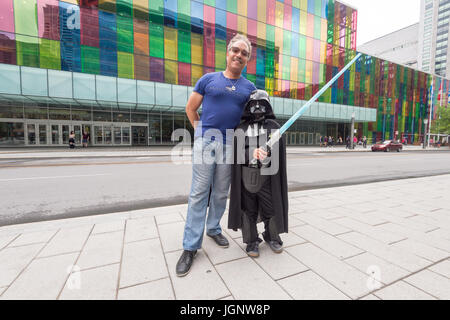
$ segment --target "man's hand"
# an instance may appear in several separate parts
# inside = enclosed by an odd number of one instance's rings
[[[259,161],[263,161],[267,159],[268,155],[268,154],[264,149],[260,148],[259,149],[255,149],[253,154],[253,158],[259,160]]]

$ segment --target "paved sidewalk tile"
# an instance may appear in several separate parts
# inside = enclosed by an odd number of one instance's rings
[[[16,234],[11,234],[13,235],[9,235],[1,236],[0,239],[0,250],[7,246],[10,243],[20,235]]]
[[[124,244],[120,280],[120,288],[131,286],[159,279],[167,277],[169,276],[165,260],[159,239],[155,239],[151,240],[148,240]]]
[[[436,273],[438,273],[450,279],[450,260],[447,260],[440,263],[429,268],[432,271]]]
[[[125,240],[126,243],[136,241],[158,238],[158,234],[154,217],[144,217],[146,218],[132,219],[128,219],[126,223]]]
[[[446,229],[439,229],[432,231],[426,234],[428,234],[435,237],[439,237],[446,240],[450,240],[450,231]]]
[[[72,272],[71,277],[78,278],[79,282],[75,281],[71,281],[74,279],[69,278],[60,296],[59,300],[113,300],[116,298],[117,286],[119,271],[119,264],[115,264],[73,273]]]
[[[377,231],[381,232],[383,231],[394,232],[408,238],[413,239],[417,241],[445,251],[450,253],[450,241],[427,233],[420,232],[407,228],[397,225],[392,224],[388,224],[377,227]]]
[[[264,241],[259,247],[260,254],[260,258],[255,258],[254,260],[266,273],[270,275],[272,279],[277,280],[285,278],[309,270],[309,268],[305,266],[287,253],[288,252],[284,251],[280,254],[274,253]],[[245,251],[246,245],[242,243],[240,245],[243,251],[244,249]]]
[[[147,283],[126,288],[120,289],[118,295],[118,300],[175,300],[174,295],[171,283],[169,278],[165,278]]]
[[[309,271],[291,277],[280,280],[277,282],[296,300],[347,300],[351,299],[313,272]]]
[[[168,224],[168,223],[179,222],[184,222],[182,215],[179,213],[173,213],[171,214],[164,214],[155,216],[155,218],[157,225]]]
[[[35,257],[45,244],[41,243],[42,244],[37,244],[12,248],[7,248],[0,251],[0,287],[5,286],[9,286],[12,282],[33,259]]]
[[[77,264],[82,270],[90,268],[102,266],[120,262],[123,244],[123,231],[94,235],[90,236],[77,262]]]
[[[326,233],[316,229],[310,226],[303,226],[301,227],[296,227],[292,229],[293,232],[311,243],[333,255],[340,259],[351,257],[364,252],[364,251],[349,244],[337,238]]]
[[[322,231],[332,235],[334,236],[340,234],[346,233],[351,231],[351,229],[349,229],[333,222],[307,213],[306,213],[296,216],[300,219],[306,223]]]
[[[106,233],[124,230],[125,226],[125,222],[124,218],[119,220],[113,221],[96,224],[92,232],[93,236],[95,234]]]
[[[69,254],[65,255],[62,255],[34,260],[20,276],[17,280],[15,280],[2,296],[1,299],[46,300],[52,300],[56,299],[66,280],[68,278],[71,267],[74,264],[78,254]]]
[[[377,301],[381,300],[380,298],[376,297],[377,296],[370,294],[372,295],[369,295],[359,300],[365,301],[369,301],[374,300],[372,301]]]
[[[158,228],[160,238],[164,252],[171,252],[181,250],[183,249],[183,239],[185,222],[176,222],[174,223],[159,225]]]
[[[369,253],[365,253],[344,261],[358,269],[365,274],[369,275],[373,272],[377,273],[374,278],[379,281],[385,284],[389,284],[394,282],[410,274],[410,272],[406,270],[396,266],[377,257]]]
[[[399,281],[390,286],[389,286],[378,291],[373,294],[383,300],[436,300],[434,297],[402,281]]]
[[[5,290],[6,292],[7,287],[3,287],[1,288],[0,289],[0,298],[1,296],[2,295]]]
[[[285,249],[289,252],[289,253],[316,273],[328,282],[340,290],[353,299],[356,299],[369,293],[369,289],[366,285],[368,276],[335,257],[316,247],[311,244],[305,244]]]
[[[176,298],[178,300],[216,300],[230,295],[230,293],[214,267],[207,258],[204,252],[201,249],[197,254],[188,276],[181,278],[177,277],[175,271],[176,265],[182,253],[182,251],[173,252],[165,254],[167,260],[170,276],[172,280]]]
[[[235,240],[229,239],[230,244],[229,248],[222,248],[218,247],[214,240],[205,235],[204,236],[202,247],[205,253],[214,265],[239,259],[247,257],[247,255],[238,244]]]
[[[226,263],[216,266],[218,272],[227,285],[233,296],[238,300],[291,300],[290,296],[266,273],[250,258],[245,258],[240,260]]]
[[[289,233],[284,234],[280,235],[281,238],[283,242],[283,245],[285,248],[308,242],[294,233],[290,231]]]
[[[58,233],[52,239],[47,245],[41,253],[40,251],[39,257],[44,257],[54,255],[76,252],[81,250],[88,237],[91,230],[92,230],[92,226],[86,226],[82,227],[69,229],[60,229]]]
[[[430,271],[426,270],[421,272],[404,279],[404,281],[416,287],[417,287],[439,299],[446,300],[450,300],[450,279]]]
[[[398,248],[414,254],[420,257],[424,258],[433,262],[439,261],[449,256],[449,253],[422,243],[411,239],[409,239],[390,245],[394,248]]]
[[[406,237],[401,235],[396,234],[392,232],[387,231],[383,231],[380,229],[374,229],[378,227],[376,227],[365,224],[357,221],[350,218],[344,218],[340,219],[332,220],[335,222],[349,228],[362,234],[364,234],[372,238],[382,242],[386,244],[390,244],[406,239]]]
[[[338,236],[341,239],[349,243],[351,243],[372,254],[411,272],[415,272],[429,266],[430,262],[424,259],[400,249],[397,249],[378,241],[356,232],[350,233]]]
[[[22,234],[16,239],[11,243],[7,246],[9,247],[13,247],[26,245],[38,243],[45,243],[49,241],[51,237],[53,237],[57,231],[58,230],[53,230],[51,231],[36,232],[30,233]]]

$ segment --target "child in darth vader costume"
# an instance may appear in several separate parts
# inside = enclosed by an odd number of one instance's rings
[[[258,90],[253,92],[245,108],[240,125],[236,128],[233,147],[234,153],[234,161],[232,167],[231,194],[228,227],[233,230],[242,229],[243,242],[247,244],[246,251],[250,257],[259,257],[259,244],[263,241],[258,237],[257,222],[264,222],[265,230],[262,235],[265,241],[275,253],[281,253],[283,249],[280,234],[288,232],[288,189],[286,169],[286,150],[284,138],[280,139],[270,150],[266,150],[268,155],[265,159],[255,160],[254,155],[259,154],[261,148],[265,149],[265,144],[269,139],[272,132],[280,128],[273,112],[267,92],[262,90]]]

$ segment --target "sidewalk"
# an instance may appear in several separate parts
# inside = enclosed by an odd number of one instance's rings
[[[38,158],[42,159],[57,158],[114,157],[162,157],[171,156],[174,147],[166,146],[167,147],[125,148],[92,147],[85,149],[81,148],[77,148],[73,150],[66,148],[44,148],[0,149],[0,160],[17,159],[33,159]],[[287,154],[294,154],[316,153],[357,152],[371,152],[371,145],[366,148],[358,146],[353,150],[346,150],[345,146],[323,147],[311,146],[313,147],[287,147]],[[413,151],[450,151],[449,147],[423,149],[421,146],[415,146],[410,145],[402,147],[404,152]],[[191,148],[183,149],[183,155],[187,156],[191,155]]]
[[[290,234],[282,235],[286,250],[280,255],[273,254],[265,243],[260,246],[261,258],[253,259],[246,256],[240,233],[226,230],[227,216],[222,220],[224,231],[230,240],[230,249],[219,249],[208,237],[204,238],[203,249],[198,252],[190,274],[184,278],[175,277],[175,265],[181,254],[186,205],[22,225],[0,227],[0,299],[159,299],[196,300],[235,299],[239,300],[368,299],[450,299],[450,204],[447,197],[450,186],[450,175],[290,193]]]

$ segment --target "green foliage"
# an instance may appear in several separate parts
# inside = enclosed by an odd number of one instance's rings
[[[450,134],[450,107],[440,107],[437,112],[437,119],[433,121],[431,131],[433,133],[446,134]]]

